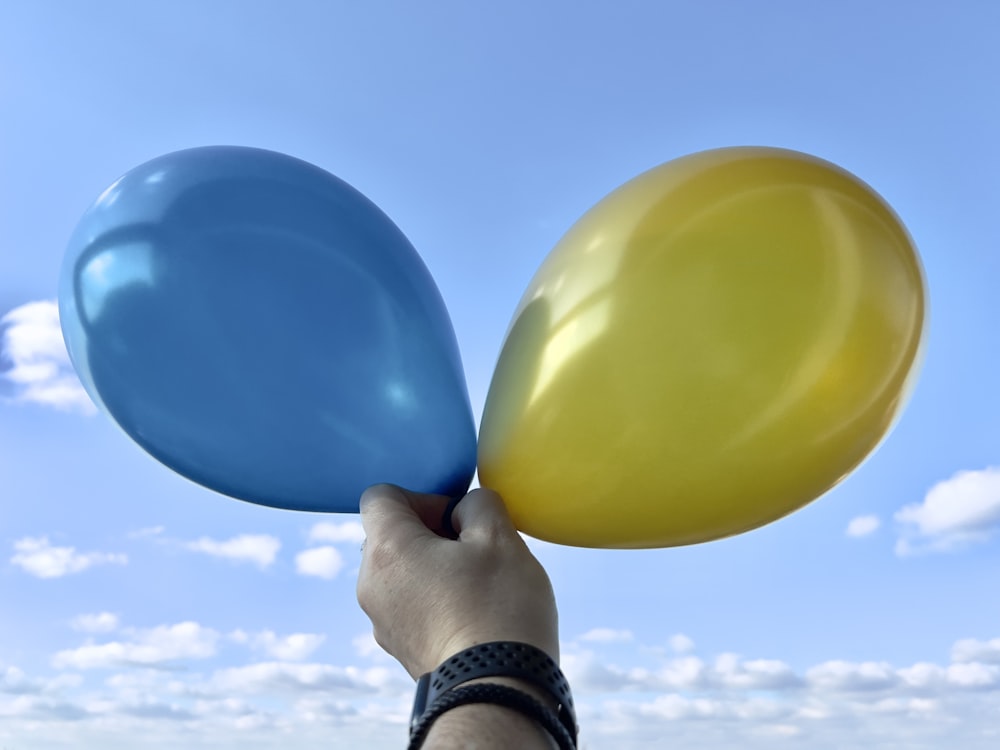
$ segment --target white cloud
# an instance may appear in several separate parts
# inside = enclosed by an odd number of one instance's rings
[[[671,660],[658,670],[647,674],[645,670],[631,670],[631,676],[639,685],[646,684],[656,685],[660,689],[693,689],[705,687],[711,682],[711,672],[709,667],[699,658],[692,656],[682,656]]]
[[[670,648],[677,654],[688,654],[693,652],[695,648],[695,643],[691,638],[681,633],[679,633],[672,636],[669,641]]]
[[[46,678],[28,677],[21,668],[11,665],[5,667],[0,663],[0,694],[24,696],[25,695],[38,695],[64,692],[80,685],[83,681],[82,676],[75,674],[60,674],[53,677]]]
[[[53,656],[52,663],[55,668],[81,670],[119,667],[123,665],[141,665],[150,666],[187,659],[205,659],[215,655],[218,633],[195,622],[188,621],[172,625],[165,625],[146,630],[128,630],[129,640],[115,641],[99,644],[86,644],[78,648],[60,651]]]
[[[41,692],[38,681],[27,678],[23,670],[15,666],[8,666],[4,668],[0,664],[0,693],[5,693],[17,695],[33,694]]]
[[[829,661],[798,671],[782,661],[720,654],[707,661],[691,656],[676,657],[632,641],[590,641],[595,650],[568,654],[564,665],[573,685],[582,728],[581,748],[613,747],[622,750],[664,746],[769,750],[785,745],[823,750],[852,747],[993,750],[996,745],[996,703],[1000,690],[1000,663],[991,663],[1000,645],[1000,639],[956,641],[946,663],[919,662],[901,667],[884,662]],[[54,665],[82,671],[46,679],[0,664],[0,739],[25,732],[30,721],[33,740],[123,750],[135,736],[153,736],[170,746],[227,748],[246,743],[249,730],[255,743],[278,746],[292,731],[301,747],[323,747],[333,730],[348,746],[394,748],[412,697],[412,681],[396,663],[376,668],[291,661],[282,659],[211,669],[212,662],[200,661],[199,670],[184,668],[183,659],[210,659],[220,638],[214,631],[191,622],[142,631],[127,629],[114,643],[92,644],[56,655]],[[301,655],[320,638],[310,634],[282,637],[267,631],[251,635],[238,630],[228,638],[268,651],[284,644]],[[367,633],[354,640],[359,653],[373,647]],[[129,666],[127,671],[103,675],[94,668]],[[371,731],[387,724],[392,730],[374,740]],[[107,742],[89,741],[100,731]]]
[[[46,536],[40,537],[26,537],[14,542],[14,554],[9,561],[30,574],[40,578],[56,578],[81,572],[93,566],[108,564],[123,565],[127,563],[127,556],[123,554],[96,552],[80,553],[73,547],[53,547]]]
[[[608,665],[592,651],[585,651],[580,653],[564,653],[561,658],[561,667],[575,691],[611,692],[625,689],[630,683],[628,671],[614,665]]]
[[[60,329],[58,307],[54,299],[25,304],[6,313],[0,320],[0,362],[7,362],[9,367],[0,374],[0,379],[5,380],[13,387],[15,402],[40,404],[66,411],[94,414],[97,410],[81,384],[72,366]]]
[[[185,545],[187,549],[230,560],[236,562],[252,562],[262,569],[266,568],[273,564],[282,543],[275,537],[268,535],[259,535],[245,534],[237,536],[225,541],[218,541],[210,538],[204,537]]]
[[[365,540],[365,534],[361,523],[354,521],[348,521],[340,523],[322,522],[313,525],[308,534],[308,542],[313,543],[347,543],[360,545]]]
[[[657,696],[652,702],[640,704],[637,709],[641,715],[673,721],[695,718],[710,718],[721,713],[722,704],[718,701],[701,698],[690,698],[676,694]]]
[[[696,657],[686,656],[668,660],[657,668],[651,668],[647,666],[626,668],[607,663],[592,651],[563,654],[562,667],[573,685],[587,691],[598,692],[630,691],[653,692],[668,690],[688,690],[708,688],[715,681],[713,669]]]
[[[974,639],[964,639],[955,643],[952,650],[952,661],[961,663],[978,661],[993,664],[1000,664],[1000,637],[986,641],[981,641]]]
[[[958,687],[983,689],[984,688],[1000,688],[1000,666],[970,662],[949,665],[946,673],[948,682]]]
[[[795,687],[801,682],[790,666],[779,660],[767,659],[743,660],[734,654],[721,654],[716,660],[712,677],[717,683],[726,688],[750,691],[761,690],[774,690]]]
[[[806,672],[806,679],[813,688],[825,691],[865,691],[885,689],[893,686],[899,678],[889,663],[874,662],[853,663],[841,660],[832,660],[813,667]]]
[[[253,693],[273,691],[317,691],[376,692],[399,684],[399,678],[395,671],[379,667],[364,669],[315,663],[262,662],[244,666],[220,670],[214,673],[211,681],[214,688],[225,693]]]
[[[616,642],[627,642],[633,640],[633,634],[628,630],[619,630],[608,628],[594,628],[581,635],[578,640],[585,642],[607,643]]]
[[[300,661],[310,656],[326,640],[326,636],[321,634],[298,633],[280,637],[271,631],[263,631],[247,639],[253,648],[265,651],[270,657],[283,661]]]
[[[89,633],[106,633],[111,632],[117,629],[119,625],[119,619],[117,615],[107,612],[90,614],[82,614],[74,618],[71,622],[71,627],[76,630]]]
[[[563,667],[571,677],[583,729],[583,745],[628,748],[670,745],[712,748],[737,747],[754,750],[774,747],[781,738],[793,738],[813,748],[913,746],[929,749],[956,746],[986,750],[996,743],[995,708],[1000,685],[1000,664],[987,661],[999,655],[1000,641],[961,640],[954,645],[951,664],[920,662],[901,669],[886,662],[827,661],[798,673],[782,660],[741,658],[733,654],[721,654],[710,664],[693,657],[670,659],[664,652],[637,646],[636,655],[644,666],[632,667],[611,663],[594,652],[570,653]],[[659,655],[662,664],[649,663]]]
[[[898,669],[897,674],[905,686],[919,690],[936,689],[946,678],[946,669],[938,665],[925,662],[919,662],[909,667]]]
[[[881,522],[878,516],[874,515],[866,515],[853,518],[849,523],[846,529],[846,535],[853,538],[858,538],[867,536],[875,532],[880,527]]]
[[[342,556],[337,549],[331,546],[324,546],[305,550],[296,556],[296,568],[299,574],[306,576],[311,576],[330,580],[336,577],[345,564]]]
[[[902,525],[902,534],[896,545],[896,553],[902,556],[924,552],[955,550],[988,540],[1000,527],[1000,468],[988,468],[980,471],[963,471],[931,488],[922,503],[907,505],[895,514],[895,520]]]

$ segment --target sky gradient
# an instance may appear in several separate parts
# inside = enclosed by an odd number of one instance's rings
[[[380,206],[408,236],[434,275],[453,319],[478,419],[510,315],[546,252],[586,209],[626,180],[671,158],[722,145],[763,145],[802,150],[841,165],[872,185],[902,217],[921,252],[931,296],[925,367],[909,407],[888,440],[859,470],[821,499],[786,519],[739,537],[687,548],[640,551],[582,550],[530,541],[552,578],[560,608],[564,663],[579,703],[583,748],[625,750],[656,747],[929,750],[995,748],[1000,740],[1000,467],[998,372],[1000,123],[995,81],[1000,68],[1000,5],[987,0],[892,2],[511,2],[484,7],[464,2],[172,2],[8,0],[0,6],[0,747],[10,750],[69,748],[402,748],[413,683],[375,644],[353,594],[362,535],[356,517],[283,512],[223,498],[168,471],[136,447],[80,390],[62,344],[54,303],[61,259],[73,227],[91,202],[124,171],[161,154],[198,145],[231,144],[268,148],[307,160],[346,180]]]

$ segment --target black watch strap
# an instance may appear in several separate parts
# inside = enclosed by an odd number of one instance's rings
[[[411,728],[410,742],[407,750],[420,750],[435,720],[444,713],[456,707],[473,703],[487,703],[501,706],[514,710],[535,721],[554,739],[559,750],[575,750],[576,746],[575,738],[551,710],[531,696],[515,688],[497,684],[485,683],[468,686],[462,686],[443,694],[427,706],[426,710],[420,718]]]
[[[531,645],[517,642],[501,641],[477,645],[456,654],[448,659],[432,672],[422,676],[418,682],[411,723],[411,733],[428,709],[441,696],[456,687],[471,680],[490,677],[503,677],[519,679],[531,684],[544,693],[551,695],[556,704],[556,716],[575,742],[577,734],[575,711],[569,684],[556,662],[545,652]]]

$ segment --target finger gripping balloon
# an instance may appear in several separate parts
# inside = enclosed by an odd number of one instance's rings
[[[599,202],[568,231],[539,269],[517,308],[491,384],[480,431],[479,468],[481,481],[501,492],[519,529],[544,540],[580,546],[636,548],[693,544],[748,531],[786,515],[826,492],[856,467],[883,439],[900,413],[916,378],[925,325],[925,290],[922,269],[909,235],[889,206],[866,184],[830,163],[800,153],[770,148],[731,148],[694,154],[662,165],[630,181]]]
[[[72,360],[89,394],[128,434],[157,459],[196,482],[234,497],[270,506],[319,511],[357,511],[360,493],[372,483],[389,482],[426,492],[459,495],[468,487],[475,465],[475,432],[456,341],[445,307],[429,273],[404,235],[376,206],[343,181],[307,163],[269,151],[237,147],[208,147],[172,153],[135,168],[109,187],[83,217],[72,238],[63,267],[59,298],[62,327]]]

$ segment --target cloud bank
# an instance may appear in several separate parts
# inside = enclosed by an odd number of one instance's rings
[[[883,661],[828,660],[799,669],[778,658],[748,658],[732,653],[698,655],[692,639],[675,637],[658,644],[644,644],[614,628],[596,626],[564,647],[563,666],[573,686],[582,727],[581,750],[642,750],[653,747],[833,750],[849,747],[924,750],[993,750],[999,737],[995,712],[1000,693],[1000,638],[955,641],[948,661],[896,665]],[[0,742],[30,735],[41,745],[74,741],[89,747],[99,735],[110,750],[131,747],[138,735],[158,746],[231,749],[245,747],[249,730],[260,747],[292,744],[302,750],[347,746],[387,750],[403,746],[413,682],[395,662],[372,666],[307,661],[323,641],[322,635],[235,632],[224,638],[217,629],[192,621],[141,629],[122,627],[114,617],[101,613],[76,617],[73,623],[117,627],[115,638],[58,651],[49,660],[56,674],[29,675],[15,665],[0,663]],[[367,634],[355,643],[356,653],[378,656]]]

